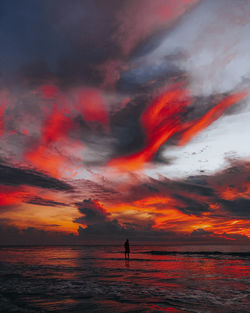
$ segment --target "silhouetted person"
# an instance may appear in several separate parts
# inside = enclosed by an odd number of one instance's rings
[[[124,244],[125,252],[125,259],[128,259],[129,261],[130,248],[129,244],[129,240],[127,238]]]

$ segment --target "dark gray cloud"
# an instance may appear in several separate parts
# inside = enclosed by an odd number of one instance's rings
[[[179,200],[182,204],[183,205],[179,204],[178,209],[186,214],[190,215],[195,215],[199,216],[203,214],[202,213],[210,211],[209,206],[209,202],[202,201],[201,199],[196,200],[194,199],[192,194],[190,194],[187,196],[181,195],[181,193],[178,194],[171,194],[175,199]]]
[[[68,2],[63,0],[35,2],[29,0],[25,0],[21,3],[15,0],[11,2],[5,0],[1,2],[0,36],[3,44],[0,55],[0,60],[2,76],[1,79],[7,81],[23,77],[32,81],[32,83],[40,83],[49,79],[54,78],[61,84],[73,85],[81,83],[92,84],[100,83],[103,79],[102,74],[96,67],[98,65],[109,59],[119,55],[120,50],[113,39],[113,36],[117,26],[116,13],[120,8],[124,0],[118,2],[113,0],[102,2],[95,0],[89,0]]]
[[[47,231],[33,227],[29,227],[22,229],[17,228],[17,227],[9,224],[11,223],[7,220],[0,219],[0,245],[35,245],[72,244],[77,243],[77,238],[72,234],[67,234],[59,232],[53,231]]]
[[[225,210],[229,211],[233,216],[240,217],[246,219],[250,219],[250,199],[242,198],[238,198],[234,200],[227,200],[221,199],[220,202]]]
[[[103,81],[106,73],[98,66],[114,60],[121,60],[129,64],[134,58],[134,53],[126,58],[122,55],[120,40],[117,31],[121,25],[118,17],[124,5],[134,5],[123,0],[118,1],[108,0],[103,3],[97,0],[78,0],[70,2],[63,0],[37,2],[35,3],[30,0],[23,1],[21,6],[20,1],[14,0],[10,3],[5,0],[1,2],[1,9],[0,34],[3,44],[0,54],[1,76],[2,81],[8,81],[25,78],[25,82],[29,81],[33,84],[41,84],[48,81],[56,81],[60,86],[91,85],[99,86]],[[137,66],[121,71],[119,80],[116,88],[121,91],[146,91],[166,82],[170,78],[182,75],[182,72],[176,64],[176,60],[184,57],[185,53],[177,52],[166,57],[164,62],[158,66]],[[152,46],[151,42],[159,42],[163,30],[159,29],[152,34],[151,32],[143,39],[144,45]],[[140,49],[142,44],[139,37],[134,49]],[[126,31],[121,35],[126,41]],[[152,85],[153,80],[157,81]]]
[[[212,187],[211,187],[206,184],[201,183],[196,177],[191,178],[193,179],[187,178],[189,179],[179,180],[170,180],[166,178],[161,179],[163,180],[156,181],[152,181],[154,182],[160,186],[167,189],[167,190],[171,190],[173,192],[187,192],[202,196],[213,196],[216,194],[215,193]]]
[[[135,92],[144,94],[150,92],[151,92],[155,89],[165,85],[169,81],[176,82],[185,79],[186,73],[178,67],[178,65],[170,61],[166,58],[165,62],[161,64],[157,65],[147,66],[142,66],[138,68],[132,68],[131,70],[122,72],[121,77],[117,83],[117,88],[120,92],[133,93]]]
[[[114,241],[119,240],[123,240],[128,237],[133,238],[136,240],[144,240],[155,237],[160,237],[159,234],[152,229],[152,224],[147,224],[143,227],[135,222],[136,223],[126,223],[122,225],[115,219],[111,219],[109,213],[102,207],[98,201],[93,200],[89,199],[86,199],[81,203],[76,204],[80,213],[84,216],[74,219],[74,222],[77,223],[87,225],[86,229],[80,226],[78,230],[79,238],[83,240],[96,240],[94,239],[110,240]]]
[[[85,199],[82,203],[78,203],[75,205],[78,205],[78,211],[84,216],[74,220],[75,223],[78,223],[90,225],[95,225],[95,224],[99,225],[104,223],[108,221],[108,214],[98,201],[93,200],[89,199]]]
[[[67,204],[60,202],[39,197],[40,196],[33,196],[23,201],[26,203],[28,203],[37,205],[53,207],[54,206],[66,206]]]
[[[0,184],[5,185],[14,186],[18,186],[25,185],[61,191],[72,191],[73,187],[66,183],[58,179],[52,177],[48,175],[33,170],[22,168],[18,168],[0,164]]]
[[[243,235],[235,234],[228,234],[224,233],[219,235],[209,231],[207,231],[201,228],[194,230],[189,236],[188,240],[194,244],[202,245],[203,244],[213,244],[216,242],[217,245],[222,244],[222,245],[227,244],[230,242],[230,244],[237,243],[246,244],[250,241],[249,238]]]
[[[114,143],[113,147],[114,151],[114,156],[124,155],[132,153],[139,150],[143,148],[145,140],[145,135],[141,125],[140,118],[142,113],[146,106],[148,100],[144,97],[138,97],[127,104],[125,108],[113,113],[110,118],[111,130],[111,134],[114,139]]]
[[[110,219],[109,213],[101,206],[99,202],[90,199],[86,199],[81,203],[77,204],[79,212],[84,216],[74,219],[75,223],[83,224],[87,225],[86,229],[80,226],[78,230],[79,237],[85,240],[98,238],[107,239],[111,240],[112,238],[116,238],[123,239],[126,235],[131,234],[131,231],[135,233],[136,231],[135,229],[130,227],[126,228],[120,225],[116,219]]]

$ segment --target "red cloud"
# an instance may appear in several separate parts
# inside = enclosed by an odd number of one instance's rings
[[[141,123],[145,133],[146,139],[145,147],[140,151],[134,154],[114,159],[109,162],[109,165],[116,167],[121,170],[133,170],[140,169],[146,162],[151,161],[154,156],[161,146],[175,134],[179,134],[180,138],[179,144],[183,145],[189,142],[192,138],[219,118],[225,111],[229,107],[247,97],[249,93],[246,91],[228,95],[198,120],[192,120],[187,122],[183,122],[183,114],[188,106],[191,102],[191,100],[186,89],[182,88],[181,84],[176,84],[157,98],[144,112],[141,117]]]
[[[108,114],[103,96],[100,90],[93,88],[86,88],[79,91],[78,96],[78,107],[79,111],[83,114],[84,119],[88,122],[98,122],[104,126],[106,128],[108,125]]]

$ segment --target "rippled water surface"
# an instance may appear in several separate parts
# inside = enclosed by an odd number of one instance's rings
[[[104,246],[42,247],[0,247],[0,312],[111,312],[172,312],[177,313],[186,312],[217,313],[232,312],[243,313],[250,312],[250,247],[240,247],[236,248],[224,247],[183,247],[133,246],[130,262],[125,261],[120,246]]]

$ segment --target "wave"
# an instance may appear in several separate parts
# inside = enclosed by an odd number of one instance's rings
[[[151,258],[149,255],[156,256],[177,256],[182,257],[180,256],[187,257],[213,258],[222,259],[224,258],[229,259],[250,259],[250,252],[231,252],[209,251],[200,251],[196,252],[186,251],[162,251],[152,250],[154,251],[135,252],[131,254],[130,259],[131,261],[146,262],[156,262],[171,261],[171,259],[164,258],[160,259]],[[113,257],[85,256],[78,259],[84,260],[88,260],[109,261],[125,261],[124,257]],[[75,258],[58,258],[51,258],[54,260],[71,260]],[[142,257],[137,257],[139,254]],[[146,255],[144,257],[142,255]]]
[[[250,257],[250,252],[230,252],[212,251],[196,251],[198,252],[192,251],[158,251],[155,250],[151,251],[147,251],[141,252],[145,254],[158,255],[186,255],[193,256],[197,255],[202,256],[214,256],[212,255],[219,256],[226,256],[245,257]]]

